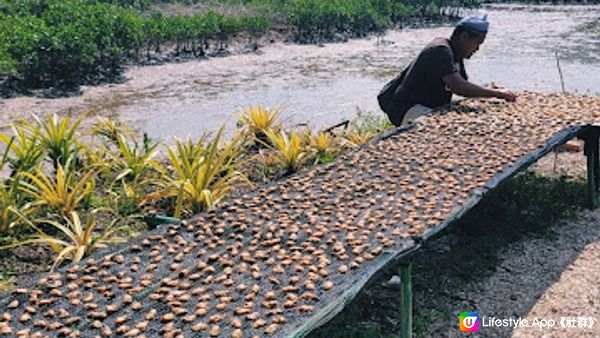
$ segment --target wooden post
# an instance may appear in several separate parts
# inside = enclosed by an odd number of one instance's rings
[[[412,283],[412,261],[410,260],[407,262],[401,264],[400,269],[400,275],[402,286],[401,292],[402,304],[402,315],[401,338],[412,338],[412,328],[413,306]]]
[[[598,205],[598,189],[600,181],[599,135],[597,127],[591,127],[585,131],[583,138],[585,142],[584,147],[584,153],[587,158],[587,170],[588,192],[588,207],[592,209],[596,208]]]

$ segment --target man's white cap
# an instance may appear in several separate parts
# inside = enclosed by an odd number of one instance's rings
[[[480,33],[484,33],[484,34],[488,32],[489,24],[487,20],[487,14],[480,16],[469,16],[464,18],[458,23],[457,27],[463,27],[468,30],[474,31]]]

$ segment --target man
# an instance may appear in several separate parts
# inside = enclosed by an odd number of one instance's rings
[[[397,77],[384,86],[378,97],[379,105],[395,126],[399,126],[431,112],[437,108],[450,103],[453,93],[465,97],[494,97],[503,99],[510,102],[515,101],[516,95],[509,91],[500,90],[496,88],[485,88],[469,82],[463,63],[464,58],[469,59],[479,48],[484,41],[488,30],[489,25],[486,15],[481,17],[475,16],[466,17],[457,24],[450,39],[436,38],[425,47],[411,64]]]

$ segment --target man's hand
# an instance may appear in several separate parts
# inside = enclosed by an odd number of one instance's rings
[[[516,94],[510,91],[504,90],[497,90],[497,94],[496,97],[502,99],[506,100],[508,102],[513,102],[516,100],[517,96]]]
[[[503,99],[509,102],[514,102],[517,95],[509,91],[502,89],[485,88],[477,85],[465,80],[457,72],[447,75],[442,78],[445,83],[452,93],[466,97],[494,97]]]

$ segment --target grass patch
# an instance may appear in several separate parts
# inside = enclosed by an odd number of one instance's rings
[[[527,171],[518,175],[486,196],[476,207],[457,222],[458,226],[470,233],[475,233],[492,229],[509,236],[514,235],[516,230],[521,233],[545,228],[561,219],[572,219],[577,215],[577,211],[585,205],[586,197],[586,183],[584,179],[570,179],[566,177],[550,178],[531,171]],[[515,230],[505,226],[509,224],[514,225],[519,222]]]
[[[395,337],[395,335],[388,333],[384,333],[379,323],[366,321],[365,308],[353,302],[341,313],[344,315],[338,315],[327,324],[312,332],[308,337],[313,338],[370,338]]]
[[[416,338],[427,338],[427,330],[433,321],[437,318],[447,318],[451,315],[448,313],[442,313],[441,311],[434,309],[414,309],[413,316],[413,332]]]
[[[557,235],[551,226],[560,221],[574,219],[585,204],[586,198],[586,185],[584,179],[570,179],[563,177],[552,179],[531,171],[527,171],[518,175],[489,194],[474,208],[454,224],[465,236],[463,244],[453,249],[453,257],[462,261],[458,274],[463,276],[466,280],[486,278],[494,272],[499,261],[499,252],[509,244],[530,237],[542,238],[550,241],[556,239]]]

